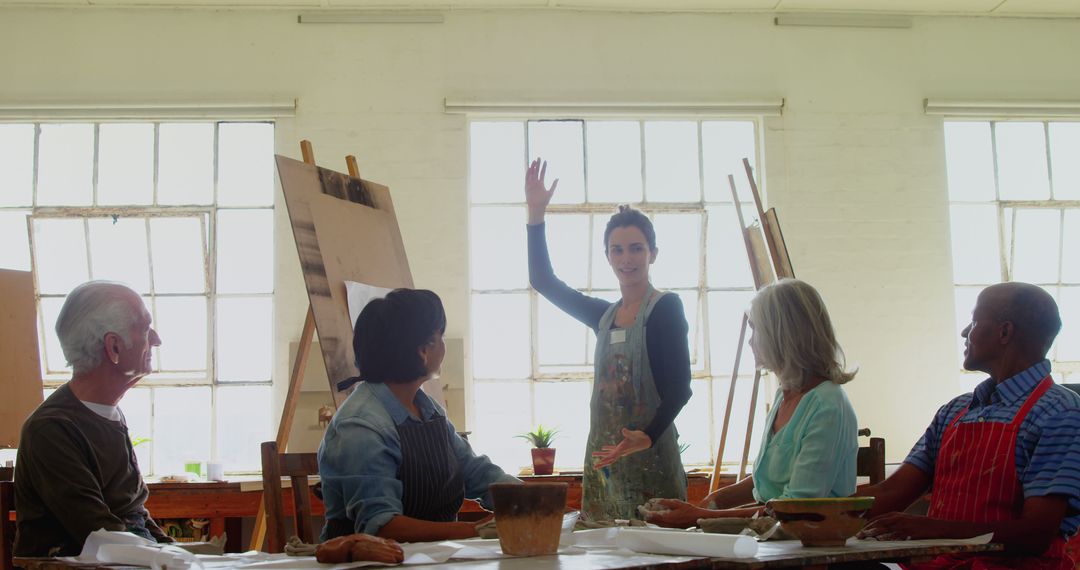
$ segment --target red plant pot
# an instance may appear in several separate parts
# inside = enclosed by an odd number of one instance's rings
[[[550,475],[553,473],[555,453],[555,448],[533,448],[531,451],[535,475]]]

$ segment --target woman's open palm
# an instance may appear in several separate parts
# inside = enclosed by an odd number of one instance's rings
[[[553,181],[550,188],[546,188],[545,181],[547,162],[537,158],[531,164],[526,173],[525,180],[525,188],[526,202],[531,214],[543,214],[553,195],[558,184],[558,178]]]

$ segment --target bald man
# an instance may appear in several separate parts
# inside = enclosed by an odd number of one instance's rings
[[[960,333],[966,340],[964,369],[990,374],[972,393],[961,395],[939,409],[933,421],[900,468],[882,483],[861,488],[856,494],[876,497],[871,520],[861,536],[893,540],[935,538],[967,538],[993,532],[993,542],[1004,543],[1005,553],[989,555],[949,555],[912,567],[920,569],[995,569],[1000,568],[1071,569],[1075,567],[1064,551],[1064,542],[1077,531],[1080,521],[1080,397],[1052,381],[1047,353],[1062,325],[1055,300],[1040,287],[1024,283],[1005,283],[988,287],[979,294],[970,324]],[[929,490],[932,500],[927,516],[914,516],[900,512]]]

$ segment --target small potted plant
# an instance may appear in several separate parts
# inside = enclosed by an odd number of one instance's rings
[[[556,449],[550,446],[555,436],[559,431],[556,429],[549,429],[540,424],[533,431],[518,435],[515,437],[525,439],[533,445],[532,454],[533,466],[535,475],[551,475],[553,472],[555,453]]]

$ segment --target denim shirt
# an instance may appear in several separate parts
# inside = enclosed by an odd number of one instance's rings
[[[397,475],[402,459],[402,450],[397,425],[422,421],[411,415],[385,384],[361,382],[347,399],[329,424],[318,452],[319,467],[327,519],[349,519],[355,522],[355,532],[374,535],[395,516],[403,514],[402,484]],[[479,500],[484,507],[490,509],[489,485],[498,482],[520,482],[482,455],[477,456],[467,442],[457,434],[452,424],[447,420],[448,435],[452,449],[460,465],[465,484],[465,497]],[[417,392],[414,402],[424,421],[446,414],[441,407],[421,390]],[[327,537],[324,526],[323,541]]]

